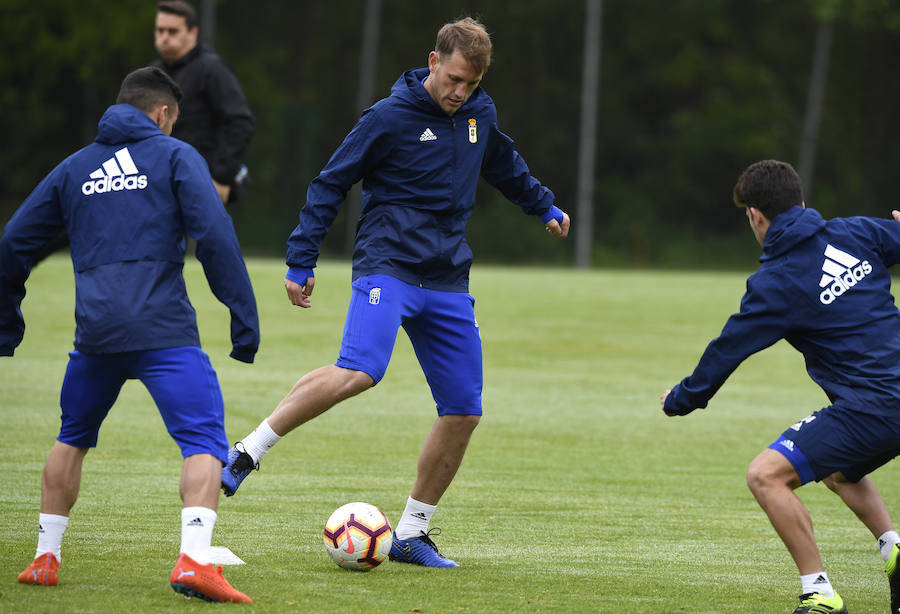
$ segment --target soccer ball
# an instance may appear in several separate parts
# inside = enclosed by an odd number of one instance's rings
[[[352,502],[344,505],[335,510],[328,519],[325,525],[323,534],[325,549],[337,565],[345,569],[367,571],[377,566],[387,558],[392,544],[392,529],[387,518],[376,506],[362,502]]]

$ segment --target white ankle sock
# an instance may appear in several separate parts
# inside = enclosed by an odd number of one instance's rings
[[[183,507],[181,514],[181,542],[180,551],[186,554],[199,563],[203,564],[208,563],[208,552],[211,546],[211,539],[214,526],[217,519],[217,512],[209,508],[199,506]]]
[[[67,527],[69,516],[39,513],[39,534],[35,558],[47,552],[52,552],[56,557],[58,561],[61,561],[61,542]]]
[[[802,594],[813,593],[818,593],[825,597],[829,598],[834,597],[834,591],[826,573],[823,571],[801,576]]]
[[[886,532],[878,538],[878,546],[880,550],[883,561],[886,563],[890,555],[895,544],[900,544],[900,536],[896,531],[892,530]]]
[[[259,462],[274,445],[283,438],[276,434],[271,428],[266,420],[263,420],[257,428],[241,441],[246,452],[253,458],[254,462]]]
[[[409,497],[406,507],[394,531],[395,536],[399,539],[404,540],[419,536],[422,533],[427,533],[430,520],[436,508],[436,506],[426,504]]]

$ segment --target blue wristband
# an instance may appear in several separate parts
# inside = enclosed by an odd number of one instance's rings
[[[554,205],[551,205],[550,207],[541,217],[542,222],[545,224],[554,219],[561,224],[564,218],[564,212]]]
[[[297,267],[290,267],[284,278],[305,287],[307,283],[308,278],[314,278],[314,272],[312,269],[308,269]]]

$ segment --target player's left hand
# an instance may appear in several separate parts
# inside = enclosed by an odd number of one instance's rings
[[[293,305],[305,308],[311,308],[310,296],[313,291],[315,281],[315,277],[309,277],[306,284],[302,286],[299,284],[288,279],[284,279],[285,288],[289,299]]]
[[[561,223],[554,219],[552,219],[544,225],[546,229],[552,236],[559,238],[564,238],[568,235],[570,224],[570,219],[568,215],[563,212],[563,217]]]
[[[896,210],[892,210],[892,216],[894,220],[899,221],[900,221],[900,211]]]

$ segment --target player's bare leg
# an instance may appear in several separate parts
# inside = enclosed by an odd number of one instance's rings
[[[844,502],[857,516],[876,538],[888,531],[894,530],[888,510],[873,481],[867,476],[855,483],[849,482],[841,473],[836,473],[823,480],[826,486],[841,497]]]
[[[767,447],[751,462],[747,475],[748,486],[784,543],[796,564],[801,575],[806,575],[823,570],[820,554],[816,544],[810,515],[794,491],[800,485],[800,479],[790,462],[781,454]]]
[[[288,394],[278,405],[266,420],[275,433],[282,437],[295,428],[323,413],[338,403],[371,388],[374,383],[373,379],[366,373],[328,364],[305,375],[296,383]]]
[[[835,473],[822,481],[839,496],[876,538],[890,586],[891,604],[891,612],[900,612],[900,575],[898,571],[900,556],[900,537],[894,528],[887,508],[873,481],[867,475],[855,483],[849,481],[840,473]]]
[[[58,571],[61,558],[60,554],[62,539],[67,527],[69,512],[76,502],[79,492],[83,461],[88,449],[79,448],[57,441],[49,454],[42,474],[40,528],[37,550],[34,560],[18,577],[19,583],[52,586],[58,585]]]
[[[439,529],[427,529],[437,504],[457,473],[468,445],[472,433],[480,421],[480,415],[443,415],[435,420],[419,455],[416,480],[406,506],[395,529],[390,555],[390,560],[438,568],[456,568],[458,564],[440,553],[430,536],[439,533]]]
[[[833,588],[823,567],[813,531],[812,521],[807,510],[795,493],[795,489],[802,485],[801,480],[793,466],[783,455],[767,447],[751,462],[747,475],[747,484],[791,555],[799,571],[802,590],[800,604],[794,612],[826,611],[843,614],[847,612],[842,599]]]
[[[430,505],[436,505],[452,481],[460,466],[472,434],[480,420],[480,416],[470,415],[446,415],[436,418],[420,452],[417,469],[417,477],[411,493],[412,498]]]
[[[47,459],[42,476],[41,501],[41,512],[47,514],[54,514],[62,516],[68,516],[78,497],[84,456],[89,452],[87,448],[77,448],[61,442],[56,441]]]
[[[226,496],[232,496],[249,473],[259,465],[259,461],[280,438],[299,426],[323,413],[338,403],[370,388],[374,383],[372,377],[363,372],[328,364],[305,375],[298,381],[270,415],[250,434],[232,447],[229,452],[227,465],[221,470],[221,484]]]
[[[214,455],[202,453],[190,456],[184,459],[179,492],[185,507],[200,506],[216,511],[218,506],[222,463]]]
[[[216,522],[222,464],[218,458],[209,453],[199,453],[184,458],[179,492],[184,505],[181,514],[182,524],[180,554],[170,575],[170,586],[177,592],[189,597],[197,597],[208,601],[248,603],[252,601],[248,596],[234,588],[224,577],[222,566],[216,567],[208,562],[213,530]]]

